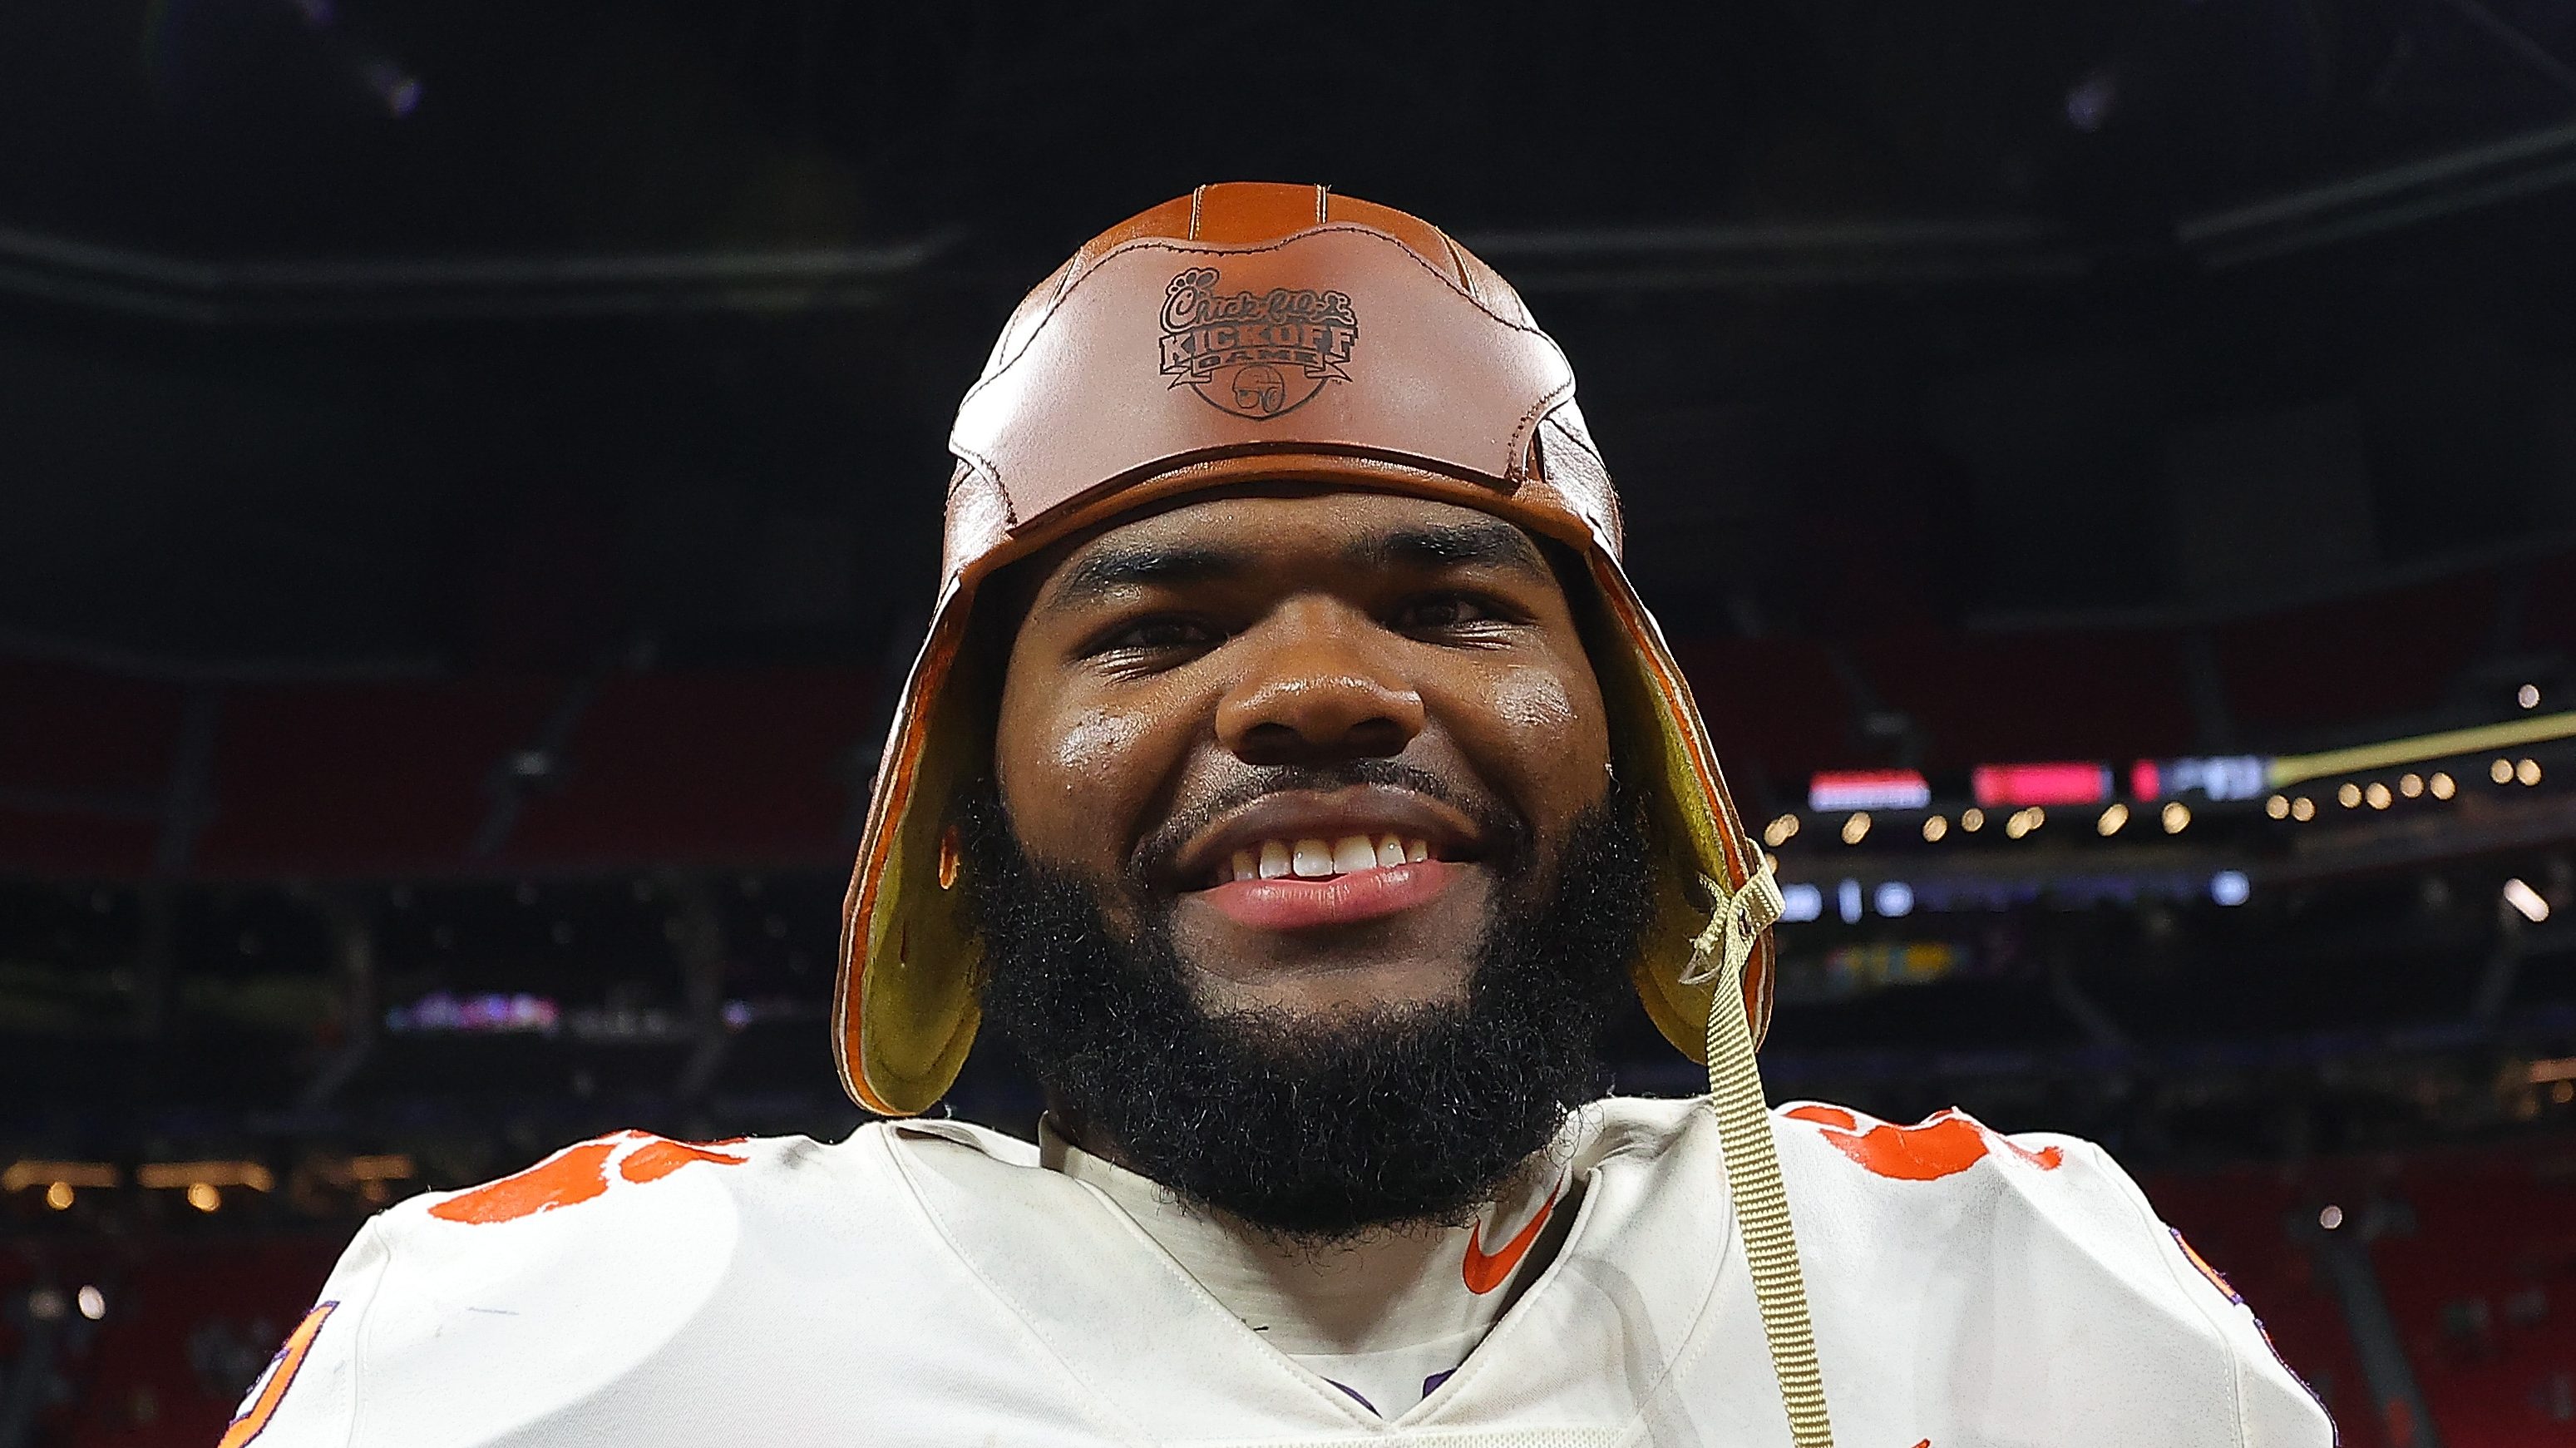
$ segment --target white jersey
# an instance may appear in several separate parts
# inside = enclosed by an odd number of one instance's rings
[[[1033,1146],[941,1120],[871,1124],[837,1146],[794,1137],[687,1146],[632,1132],[580,1145],[499,1184],[402,1202],[366,1226],[226,1437],[226,1448],[463,1448],[467,1445],[1207,1445],[1786,1445],[1789,1438],[1726,1189],[1714,1116],[1703,1102],[1614,1099],[1585,1110],[1581,1192],[1561,1244],[1456,1369],[1416,1404],[1383,1418],[1246,1327],[1096,1187],[1041,1166]],[[2326,1448],[2326,1415],[2274,1355],[2251,1314],[2157,1219],[2132,1181],[2095,1146],[2068,1137],[1998,1135],[1953,1112],[1904,1128],[1812,1104],[1774,1113],[1836,1441],[1842,1447]]]

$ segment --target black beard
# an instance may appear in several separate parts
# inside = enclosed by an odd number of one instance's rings
[[[1463,1221],[1556,1134],[1571,1109],[1597,1097],[1606,1080],[1599,1037],[1620,1001],[1651,910],[1645,814],[1616,781],[1607,797],[1572,824],[1550,888],[1532,890],[1535,865],[1525,844],[1497,865],[1499,911],[1482,943],[1463,1003],[1399,1006],[1309,1019],[1276,1008],[1210,1013],[1200,1005],[1171,937],[1167,904],[1143,921],[1133,943],[1117,940],[1089,887],[1026,856],[988,782],[963,800],[968,888],[984,935],[983,1018],[1024,1053],[1069,1133],[1097,1133],[1133,1168],[1184,1198],[1286,1237],[1318,1243],[1404,1223]]]

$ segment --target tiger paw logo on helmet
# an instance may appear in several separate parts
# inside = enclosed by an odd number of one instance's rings
[[[1356,312],[1346,292],[1282,288],[1221,293],[1218,269],[1200,266],[1183,272],[1169,283],[1162,312],[1161,373],[1172,378],[1171,387],[1190,386],[1206,401],[1226,412],[1256,421],[1279,416],[1312,399],[1330,381],[1350,379],[1346,369],[1358,331]]]

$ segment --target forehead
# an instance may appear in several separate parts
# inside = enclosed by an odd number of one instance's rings
[[[1118,522],[1066,548],[1045,570],[1035,598],[1042,605],[1100,591],[1101,586],[1173,581],[1217,573],[1242,574],[1286,568],[1351,572],[1413,570],[1446,566],[1485,566],[1549,575],[1551,571],[1537,544],[1523,530],[1496,515],[1444,501],[1387,493],[1283,487],[1190,500]]]

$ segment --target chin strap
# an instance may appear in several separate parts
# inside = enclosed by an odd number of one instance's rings
[[[1717,1114],[1725,1170],[1778,1385],[1796,1448],[1831,1448],[1832,1436],[1794,1233],[1743,997],[1744,972],[1757,940],[1785,911],[1771,860],[1748,842],[1744,845],[1755,868],[1743,888],[1729,893],[1721,881],[1701,877],[1715,903],[1708,927],[1696,938],[1682,984],[1713,984],[1706,1043],[1710,1103]]]

